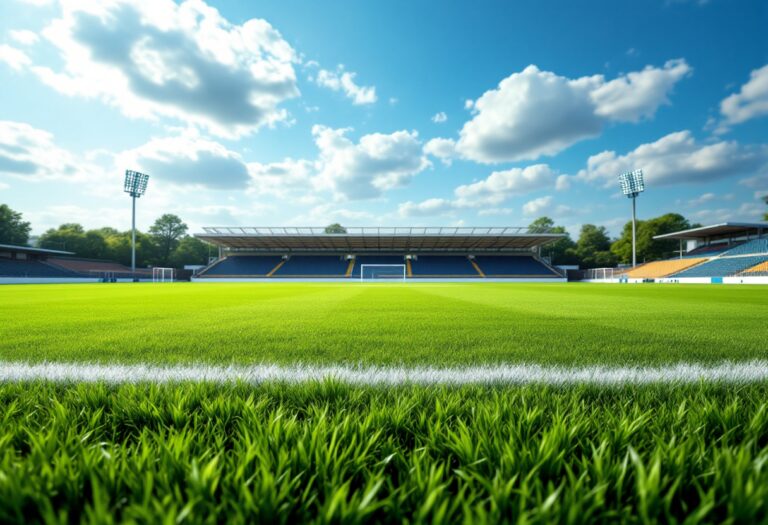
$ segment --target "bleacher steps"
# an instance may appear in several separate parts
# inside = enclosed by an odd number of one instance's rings
[[[474,259],[469,259],[470,262],[480,277],[486,277],[485,273],[482,270]]]
[[[283,259],[269,272],[266,275],[266,277],[272,277],[274,273],[280,269],[287,261],[289,259]]]

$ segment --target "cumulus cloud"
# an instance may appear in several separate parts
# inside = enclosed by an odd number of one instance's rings
[[[152,177],[179,186],[198,186],[213,189],[245,189],[250,181],[249,168],[239,155],[216,142],[194,136],[178,136],[154,139],[137,148],[123,152],[117,156],[116,164],[146,172]]]
[[[489,205],[497,205],[514,195],[518,195],[552,187],[557,184],[558,173],[546,164],[538,164],[522,168],[513,168],[506,170],[493,172],[486,179],[473,183],[459,186],[455,190],[458,205],[473,207]]]
[[[128,116],[147,118],[170,117],[188,124],[203,126],[215,134],[236,136],[285,119],[288,113],[279,104],[299,94],[293,65],[296,59],[294,50],[270,24],[260,19],[251,19],[240,25],[230,23],[202,0],[188,0],[178,5],[172,0],[135,1],[131,0],[113,0],[108,2],[62,2],[62,15],[45,27],[43,34],[59,53],[64,65],[60,69],[37,65],[30,68],[44,82],[66,95],[99,98],[119,108]]]
[[[424,152],[429,155],[431,155],[439,159],[446,165],[450,165],[453,159],[457,156],[455,140],[443,138],[434,138],[427,142],[424,147]]]
[[[13,40],[22,45],[33,45],[39,41],[39,36],[35,32],[28,30],[9,30],[9,35]]]
[[[88,177],[93,172],[87,164],[79,162],[73,154],[55,144],[53,135],[46,131],[35,128],[28,124],[10,121],[0,121],[0,176],[11,176],[18,177],[33,181],[40,181],[58,179],[73,181],[81,181]]]
[[[27,54],[19,49],[6,44],[0,44],[0,62],[3,62],[13,69],[18,71],[30,65],[31,64],[31,60]]]
[[[439,112],[436,114],[431,118],[432,122],[437,123],[442,123],[446,122],[448,118],[446,113],[444,112]]]
[[[287,158],[282,161],[263,164],[254,162],[248,164],[248,169],[252,179],[251,191],[258,194],[269,194],[284,196],[291,192],[304,192],[311,184],[316,172],[316,162],[308,160]]]
[[[693,71],[684,60],[670,60],[662,68],[650,67],[607,81],[601,74],[572,79],[541,70],[533,65],[502,80],[497,87],[486,92],[480,98],[465,105],[474,112],[474,117],[463,125],[457,145],[458,151],[466,158],[485,163],[535,159],[543,155],[553,155],[579,141],[599,135],[604,125],[609,121],[632,122],[652,117],[661,105],[669,102],[668,96],[674,85]]]
[[[318,188],[331,190],[339,198],[360,199],[379,197],[384,191],[403,185],[430,165],[422,150],[422,145],[415,131],[399,131],[389,134],[376,133],[365,135],[356,144],[346,136],[350,129],[337,129],[316,125],[311,129],[319,152],[318,161],[318,173],[315,183]]]
[[[375,103],[377,99],[375,87],[371,86],[360,86],[355,83],[356,73],[345,71],[343,65],[339,65],[336,71],[331,71],[324,69],[320,69],[316,76],[316,83],[321,86],[339,92],[343,92],[346,97],[352,100],[354,105],[362,105]]]
[[[743,146],[733,141],[723,141],[710,144],[698,144],[688,130],[669,134],[652,143],[643,144],[625,155],[620,155],[613,151],[604,151],[588,158],[587,167],[578,173],[578,178],[603,184],[607,187],[618,184],[618,174],[638,168],[643,169],[646,182],[650,184],[663,185],[706,182],[738,175],[747,175],[768,169],[768,146]]]
[[[719,133],[727,130],[729,126],[741,123],[762,116],[768,115],[768,64],[751,72],[749,81],[740,87],[740,91],[725,98],[720,105],[720,110],[722,117],[722,121],[718,129]]]
[[[551,207],[553,199],[552,196],[542,196],[544,197],[537,198],[527,202],[523,206],[523,213],[528,216],[536,215],[547,209]]]

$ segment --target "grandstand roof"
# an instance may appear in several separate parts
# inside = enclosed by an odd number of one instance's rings
[[[566,234],[542,232],[523,227],[347,227],[345,233],[326,233],[325,227],[204,227],[204,233],[194,234],[197,238],[225,248],[261,251],[283,252],[304,251],[329,251],[350,253],[367,252],[402,252],[406,253],[456,251],[466,252],[477,251],[506,251],[530,249],[545,245],[561,238]]]
[[[25,246],[16,245],[0,244],[0,250],[8,251],[12,252],[21,253],[35,254],[42,255],[74,255],[74,252],[47,249],[37,248]]]
[[[726,222],[717,224],[705,226],[654,236],[654,239],[707,239],[716,238],[739,237],[743,236],[761,234],[768,231],[768,223],[764,222],[749,223],[735,222]]]

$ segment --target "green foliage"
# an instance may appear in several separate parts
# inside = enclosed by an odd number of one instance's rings
[[[149,232],[155,245],[157,250],[155,260],[156,265],[167,267],[173,251],[178,247],[180,239],[186,234],[188,227],[177,215],[171,214],[164,214],[158,218],[150,228]]]
[[[338,223],[334,223],[327,226],[326,225],[325,232],[327,234],[343,234],[347,233],[347,230],[343,226]]]
[[[15,211],[5,204],[0,204],[0,244],[23,245],[27,245],[29,238],[31,227],[29,222],[23,221],[23,217],[21,213]]]
[[[590,224],[584,224],[581,229],[579,238],[576,244],[575,251],[581,261],[582,266],[586,268],[611,267],[616,264],[616,257],[610,252],[611,244],[611,240],[605,227],[601,226],[600,227]]]
[[[575,251],[576,244],[573,241],[564,226],[555,226],[554,221],[550,218],[545,216],[537,219],[530,224],[529,228],[532,232],[563,233],[567,235],[566,237],[547,245],[542,248],[542,255],[549,257],[552,263],[556,265],[576,265],[580,264],[580,260]]]
[[[179,241],[178,245],[171,254],[169,261],[169,266],[182,269],[184,265],[203,265],[208,264],[209,256],[214,253],[212,250],[212,245],[203,242],[192,236],[185,236]]]
[[[108,256],[108,246],[103,234],[97,230],[85,231],[80,224],[72,223],[67,223],[60,226],[56,229],[48,229],[39,239],[39,245],[43,248],[62,250],[73,252],[81,257],[90,258],[104,258]]]
[[[654,236],[687,229],[694,226],[681,215],[674,213],[670,213],[651,219],[637,222],[636,242],[637,258],[638,262],[648,262],[670,258],[676,255],[675,250],[679,250],[679,242],[675,240],[653,240]],[[622,263],[631,263],[632,257],[632,226],[631,221],[626,223],[620,238],[611,246],[611,250]]]
[[[760,287],[673,285],[613,286],[579,284],[451,283],[425,283],[357,285],[348,283],[222,283],[207,285],[178,283],[160,286],[54,285],[0,286],[0,358],[8,360],[158,363],[194,362],[211,363],[324,363],[445,366],[519,362],[568,365],[611,364],[655,365],[672,362],[719,362],[723,360],[768,359],[765,337],[765,320],[768,316],[768,294]]]
[[[256,387],[200,384],[116,386],[31,383],[0,384],[0,523],[101,523],[457,523],[765,523],[768,518],[768,387],[761,385],[740,388],[663,386],[620,389],[523,387],[516,388],[444,387],[363,388],[326,382],[291,386],[270,383]]]

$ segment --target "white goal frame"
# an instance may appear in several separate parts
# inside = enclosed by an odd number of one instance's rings
[[[153,283],[162,282],[173,282],[175,278],[175,269],[173,268],[154,267],[152,270],[152,277]]]
[[[405,282],[406,280],[406,264],[361,264],[360,271],[360,281],[363,282],[365,281],[365,267],[402,267],[402,281]],[[381,279],[374,277],[367,280],[376,281]],[[387,279],[392,279],[396,278],[399,279],[399,277],[392,276]]]

